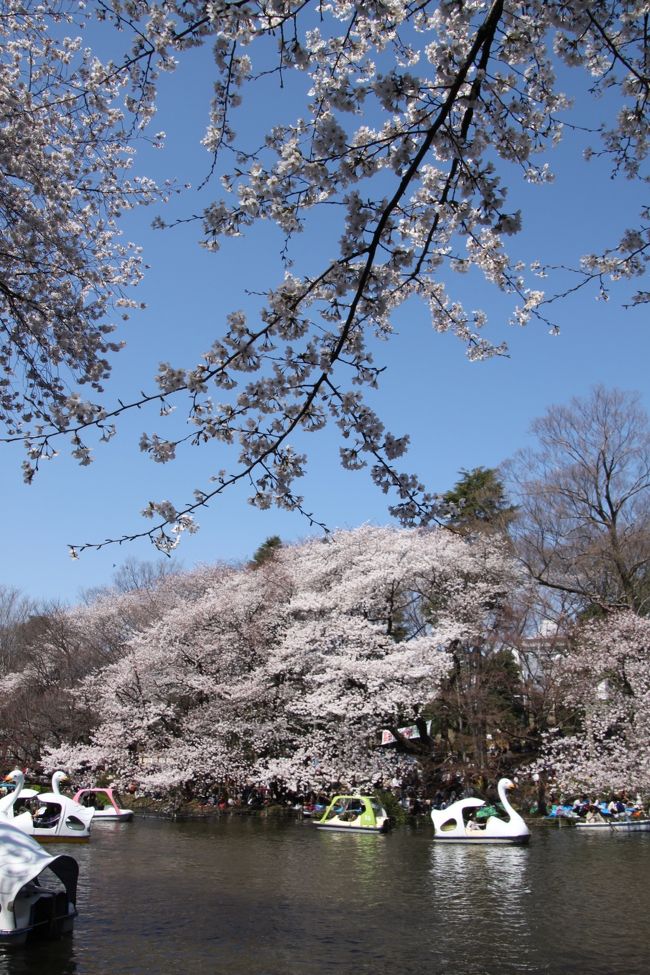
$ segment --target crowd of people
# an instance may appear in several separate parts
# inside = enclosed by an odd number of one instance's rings
[[[225,783],[222,788],[198,797],[201,804],[216,807],[220,812],[249,810],[253,811],[271,807],[280,807],[310,811],[327,803],[334,795],[359,792],[390,794],[408,815],[416,815],[428,812],[434,801],[426,797],[419,781],[412,773],[386,781],[379,781],[370,789],[360,789],[356,784],[333,782],[325,784],[318,790],[305,786],[290,788],[285,783],[274,780],[267,784],[248,782],[242,785],[233,781]]]
[[[610,801],[590,798],[585,794],[574,801],[571,807],[573,813],[576,817],[585,819],[589,822],[605,822],[609,818],[639,818],[645,816],[645,810],[640,796],[636,796],[635,800],[630,799],[624,792],[611,796]]]
[[[334,795],[359,792],[376,793],[385,801],[392,797],[394,811],[399,806],[407,816],[427,815],[433,809],[443,809],[455,801],[469,795],[480,794],[484,791],[470,786],[463,788],[463,783],[455,778],[431,794],[426,790],[415,769],[407,769],[402,776],[395,776],[389,781],[377,781],[372,788],[360,789],[353,783],[330,782],[317,791],[305,785],[292,788],[277,779],[265,784],[249,781],[243,784],[234,780],[223,783],[221,787],[198,796],[186,794],[176,796],[180,804],[193,800],[222,812],[260,811],[271,807],[302,811],[307,815],[314,815],[324,808]],[[534,802],[529,811],[556,818],[583,819],[587,821],[606,821],[615,818],[639,818],[647,815],[639,794],[633,799],[623,792],[617,792],[605,800],[583,794],[571,803],[552,798],[545,810],[538,809]],[[487,795],[488,809],[496,814],[499,804],[492,795]],[[0,781],[0,796],[13,785]],[[137,792],[137,782],[127,791]]]

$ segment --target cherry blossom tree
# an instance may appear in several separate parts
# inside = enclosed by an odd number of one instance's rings
[[[0,418],[10,437],[24,436],[28,452],[24,476],[30,481],[41,459],[51,453],[37,437],[35,450],[31,435],[44,429],[71,430],[72,452],[82,465],[89,462],[87,450],[71,428],[92,420],[106,440],[113,433],[100,402],[84,401],[81,395],[85,386],[100,395],[110,370],[108,356],[119,349],[122,342],[111,337],[115,324],[109,317],[125,318],[135,303],[129,289],[141,279],[141,256],[137,247],[122,241],[118,222],[124,211],[162,197],[152,180],[131,174],[132,148],[140,123],[127,118],[116,102],[127,80],[124,71],[103,63],[74,35],[68,36],[65,28],[72,25],[71,9],[85,23],[81,6],[55,2],[48,4],[3,0],[0,9],[0,101],[3,109],[0,130],[0,222]]]
[[[365,786],[388,774],[399,758],[379,746],[380,730],[412,721],[436,691],[449,666],[448,646],[456,640],[475,640],[492,625],[495,601],[519,582],[510,558],[496,545],[471,544],[443,530],[396,530],[368,527],[295,546],[283,546],[262,566],[228,570],[194,605],[177,607],[132,640],[122,659],[92,676],[77,691],[99,717],[89,745],[74,743],[50,752],[45,761],[94,775],[106,769],[124,782],[136,780],[145,793],[165,793],[180,786],[195,794],[228,780],[270,782],[317,787],[335,782]],[[431,593],[436,597],[436,615],[431,614]]]
[[[150,581],[139,590],[105,592],[91,603],[69,608],[59,606],[35,607],[24,618],[14,621],[11,631],[13,653],[0,679],[0,749],[18,764],[37,764],[45,747],[59,744],[66,739],[85,737],[97,719],[88,709],[84,697],[76,694],[76,688],[89,674],[102,672],[103,668],[119,660],[137,634],[145,630],[176,605],[188,605],[195,599],[200,599],[208,586],[213,586],[223,570],[219,565],[179,575],[161,577],[155,588]]]
[[[579,792],[611,792],[637,790],[648,796],[650,791],[650,620],[628,611],[613,614],[578,629],[573,646],[563,665],[563,704],[574,711],[575,734],[550,734],[540,767],[568,794]]]
[[[644,182],[648,119],[647,12],[644,3],[498,0],[408,0],[311,3],[306,0],[104,0],[96,6],[116,55],[105,66],[47,27],[63,7],[5,1],[2,28],[10,42],[1,68],[8,97],[11,144],[4,182],[26,216],[5,227],[14,236],[3,289],[6,319],[5,372],[16,378],[15,357],[24,362],[28,396],[8,391],[3,406],[14,417],[8,438],[23,437],[28,446],[27,478],[64,435],[81,463],[88,463],[96,434],[110,436],[115,418],[131,407],[156,404],[167,417],[165,432],[145,432],[139,445],[155,462],[168,462],[190,445],[231,445],[235,456],[186,504],[152,500],[145,510],[153,524],[141,533],[169,552],[183,531],[195,529],[195,513],[235,483],[251,484],[250,501],[261,508],[276,504],[310,513],[296,486],[308,463],[301,436],[333,423],[342,434],[341,463],[349,469],[369,467],[374,483],[392,499],[390,511],[406,525],[431,524],[438,518],[438,500],[415,474],[400,469],[409,433],[389,433],[365,394],[379,386],[383,364],[373,358],[376,339],[390,339],[394,310],[415,297],[428,307],[435,330],[456,334],[473,360],[504,352],[485,332],[486,312],[465,306],[452,283],[454,273],[480,277],[511,298],[513,322],[523,324],[534,318],[555,329],[552,301],[589,285],[605,296],[613,280],[639,278],[647,268],[648,208],[600,254],[585,254],[554,283],[542,261],[526,266],[512,249],[524,219],[508,188],[551,180],[550,151],[562,136],[586,128],[557,82],[558,67],[584,69],[600,121],[593,124],[591,154],[611,163],[612,177]],[[139,273],[133,254],[120,254],[115,236],[117,212],[154,190],[124,181],[124,155],[157,106],[157,75],[209,42],[215,55],[209,119],[203,143],[209,155],[213,199],[194,218],[204,246],[216,252],[224,238],[243,235],[268,220],[281,231],[284,275],[259,301],[232,310],[200,363],[160,364],[155,389],[126,404],[70,393],[51,372],[65,364],[93,388],[100,385],[108,369],[104,310]],[[339,214],[338,242],[320,266],[314,266],[297,243],[324,215]],[[260,88],[278,83],[278,118],[259,121],[259,129],[237,136],[237,122]],[[191,426],[176,425],[170,410],[179,401]],[[649,294],[639,289],[630,301],[643,303]]]

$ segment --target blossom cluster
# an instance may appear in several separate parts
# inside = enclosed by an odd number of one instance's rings
[[[24,475],[30,481],[41,459],[50,453],[40,437],[44,430],[66,431],[89,423],[102,425],[106,413],[97,399],[110,372],[110,356],[121,348],[122,341],[111,336],[116,326],[137,304],[130,292],[143,276],[140,248],[123,240],[119,222],[124,212],[165,197],[148,177],[132,175],[133,147],[138,131],[119,100],[127,78],[82,46],[81,33],[89,20],[81,5],[58,3],[50,5],[3,0],[0,12],[0,225],[3,242],[0,254],[0,418],[9,438],[25,438],[29,452]],[[89,450],[72,434],[73,452],[81,464],[89,463]],[[88,386],[95,401],[81,398],[83,388]]]
[[[650,620],[631,612],[620,612],[579,628],[570,654],[563,664],[562,675],[564,685],[563,706],[575,709],[579,729],[572,735],[550,734],[539,765],[565,793],[608,793],[633,789],[647,795],[650,786]]]
[[[0,364],[8,377],[28,383],[24,398],[9,384],[0,395],[5,418],[20,416],[9,429],[28,438],[28,479],[61,433],[71,435],[75,457],[84,465],[92,456],[82,437],[130,407],[154,401],[169,424],[168,398],[186,399],[192,435],[146,433],[139,444],[157,463],[179,458],[181,445],[226,444],[233,448],[232,465],[175,514],[184,519],[234,483],[252,483],[251,503],[304,509],[295,485],[307,466],[295,439],[331,423],[341,430],[343,464],[354,469],[368,466],[375,483],[394,500],[391,510],[405,524],[432,524],[438,517],[438,499],[412,474],[397,467],[408,447],[407,433],[387,431],[365,395],[379,385],[382,368],[371,351],[374,337],[390,338],[394,311],[415,297],[429,309],[434,330],[457,335],[474,361],[505,352],[485,331],[487,314],[453,295],[454,272],[481,277],[510,298],[513,322],[545,321],[555,292],[532,286],[528,277],[549,272],[538,260],[528,267],[511,252],[526,217],[509,200],[509,181],[517,171],[530,184],[552,179],[548,155],[563,136],[569,100],[557,84],[557,63],[583,68],[604,115],[592,153],[611,161],[613,175],[644,181],[648,139],[647,14],[645,3],[484,0],[368,3],[253,0],[244,4],[195,0],[105,0],[98,15],[116,27],[114,43],[131,38],[132,47],[104,65],[60,30],[47,34],[56,17],[48,7],[5,0],[1,29],[9,42],[2,60],[4,182],[11,197],[3,224],[10,239],[0,294],[7,320]],[[108,370],[107,305],[129,303],[128,290],[140,274],[138,253],[117,242],[119,212],[155,196],[155,186],[127,178],[134,138],[156,110],[158,72],[173,70],[189,49],[209,42],[215,56],[205,148],[211,155],[212,199],[202,214],[202,244],[210,250],[268,220],[281,229],[285,272],[253,317],[237,310],[227,318],[220,336],[193,367],[165,364],[158,372],[158,391],[117,407],[71,399],[58,369],[64,366],[98,393]],[[593,281],[603,295],[612,280],[644,274],[650,245],[647,208],[605,253],[577,259],[571,291]],[[325,212],[340,212],[340,239],[320,265],[307,271],[295,239]],[[286,107],[244,140],[234,126],[258,88],[275,80],[287,94]],[[171,523],[163,519],[142,533],[165,550],[172,542]]]
[[[510,558],[495,544],[470,543],[443,530],[405,530],[366,527],[277,550],[272,560],[257,568],[223,569],[196,599],[177,603],[127,641],[119,659],[96,671],[74,690],[97,717],[89,745],[73,741],[50,752],[46,763],[77,770],[92,777],[107,769],[123,782],[137,781],[142,791],[149,794],[177,787],[208,789],[225,780],[298,783],[314,787],[331,782],[369,784],[387,774],[397,756],[379,746],[381,728],[411,723],[436,693],[450,666],[449,646],[487,639],[501,593],[519,583]]]

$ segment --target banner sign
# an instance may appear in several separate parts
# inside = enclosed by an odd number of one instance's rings
[[[413,725],[397,729],[404,738],[411,739],[419,739],[421,736],[419,731],[417,725]],[[398,739],[387,729],[383,729],[381,735],[381,745],[394,744]],[[427,734],[430,734],[432,722],[427,720],[426,725]]]

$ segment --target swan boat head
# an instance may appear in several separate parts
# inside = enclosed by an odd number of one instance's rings
[[[52,777],[52,790],[53,794],[57,795],[61,795],[60,787],[61,783],[69,781],[69,777],[65,772],[61,771],[56,771]]]
[[[19,792],[22,788],[24,786],[25,778],[23,771],[17,768],[5,776],[3,781],[15,784],[15,792]]]

